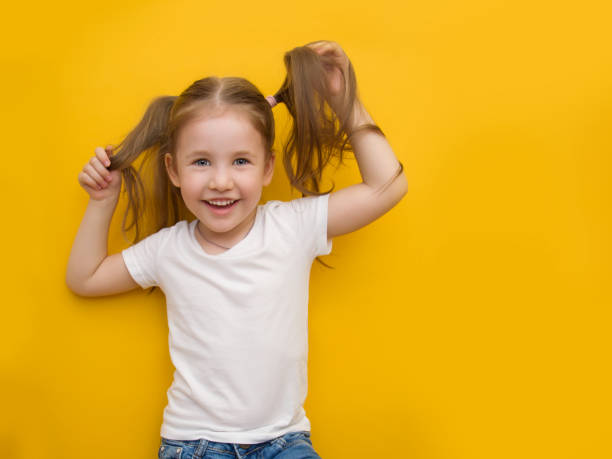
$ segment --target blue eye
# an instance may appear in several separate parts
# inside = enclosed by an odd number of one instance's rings
[[[204,161],[209,161],[205,159],[199,159],[195,161],[194,160],[194,164],[198,165],[202,165],[201,162]]]
[[[239,158],[235,160],[238,161],[244,161],[246,162],[242,163],[242,165],[247,164],[249,161],[245,158]]]

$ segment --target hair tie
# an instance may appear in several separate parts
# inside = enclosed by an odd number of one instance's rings
[[[271,107],[271,108],[278,104],[278,103],[274,96],[267,96],[266,98],[269,103]]]
[[[281,102],[284,102],[284,99],[282,93],[284,91],[280,90],[275,94],[266,97],[271,107],[273,107]]]

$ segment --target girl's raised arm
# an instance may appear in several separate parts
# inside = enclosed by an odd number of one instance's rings
[[[408,184],[404,174],[397,175],[401,166],[385,136],[367,129],[359,130],[360,125],[375,124],[359,100],[356,99],[352,118],[354,122],[351,128],[351,143],[362,177],[362,183],[346,187],[329,195],[327,236],[331,238],[354,231],[368,224],[383,215],[396,205],[407,192]],[[336,42],[322,41],[307,45],[319,54],[329,56],[334,64],[326,68],[330,106],[338,113],[345,102],[344,97],[346,93],[346,78],[349,63],[348,58],[340,46]]]
[[[74,241],[68,263],[66,275],[67,286],[75,293],[82,296],[101,296],[114,294],[137,288],[138,284],[134,281],[126,267],[121,252],[107,257],[107,246],[108,232],[111,219],[117,204],[121,187],[121,172],[118,170],[108,171],[105,166],[110,165],[109,154],[113,147],[108,146],[106,150],[101,147],[95,149],[96,154],[84,167],[78,177],[80,185],[90,194],[90,200]]]
[[[362,183],[352,185],[331,193],[329,197],[327,234],[329,238],[348,233],[363,227],[385,214],[397,204],[407,192],[408,188],[407,179],[403,173],[396,177],[400,164],[385,137],[369,130],[364,130],[353,134],[351,141],[354,153],[357,159],[362,178]],[[371,118],[358,100],[357,102],[355,128],[363,124],[374,124]]]

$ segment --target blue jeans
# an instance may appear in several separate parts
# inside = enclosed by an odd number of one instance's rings
[[[225,443],[210,441],[205,439],[193,440],[175,440],[162,437],[158,453],[158,459],[227,459],[231,458],[266,459],[321,459],[313,448],[309,431],[290,432],[269,441],[247,445],[243,445],[232,443]]]

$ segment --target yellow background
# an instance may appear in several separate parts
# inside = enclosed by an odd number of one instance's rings
[[[405,166],[410,191],[397,207],[362,230],[335,239],[332,254],[323,258],[335,271],[314,263],[311,276],[309,392],[305,407],[311,421],[313,445],[324,459],[390,457],[422,459],[547,458],[612,458],[610,350],[611,258],[612,37],[609,31],[611,11],[604,1],[558,2],[459,0],[405,3],[397,1],[234,2],[113,0],[101,2],[17,2],[4,8],[1,31],[2,55],[2,307],[0,447],[2,458],[156,458],[162,414],[172,376],[163,294],[147,296],[141,291],[98,299],[77,298],[63,282],[69,252],[88,199],[76,176],[98,146],[118,142],[137,123],[154,95],[178,94],[194,80],[210,75],[247,77],[267,95],[277,90],[284,76],[283,52],[313,40],[328,39],[340,42],[353,63],[364,103]],[[272,185],[264,191],[264,200],[294,198],[279,162]],[[354,159],[329,177],[341,188],[361,179]],[[277,107],[277,149],[287,126],[287,110]],[[125,248],[115,217],[109,251]]]

